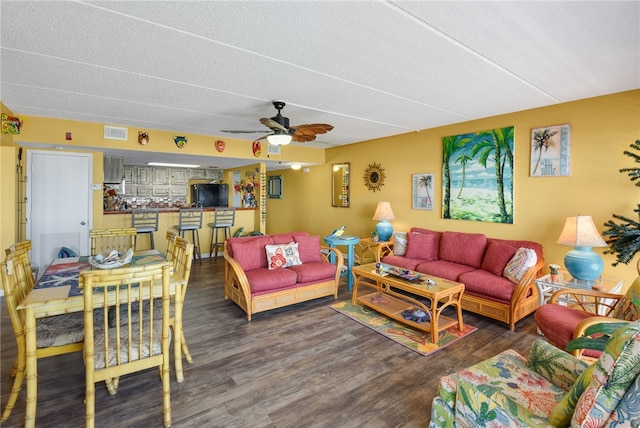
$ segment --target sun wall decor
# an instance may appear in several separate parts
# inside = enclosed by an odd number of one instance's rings
[[[380,189],[384,184],[386,177],[385,170],[380,166],[382,164],[374,163],[369,165],[365,171],[364,176],[365,185],[374,192]]]

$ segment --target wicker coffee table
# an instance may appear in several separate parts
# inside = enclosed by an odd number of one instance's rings
[[[354,284],[352,298],[352,304],[360,303],[390,318],[431,334],[431,342],[437,344],[439,332],[457,324],[460,331],[464,328],[461,305],[461,299],[465,288],[464,284],[399,268],[391,265],[381,264],[382,273],[376,272],[376,263],[353,267]],[[456,308],[457,319],[442,316],[442,311],[449,306]],[[410,312],[416,312],[417,316],[406,318]],[[427,304],[417,299],[427,300]],[[364,293],[358,295],[359,289]]]

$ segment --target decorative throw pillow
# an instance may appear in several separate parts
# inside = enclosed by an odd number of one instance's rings
[[[290,244],[270,245],[266,245],[265,248],[267,260],[267,265],[269,270],[276,269],[285,268],[290,266],[302,264],[299,254],[298,247],[298,243],[288,243]]]
[[[405,256],[407,247],[407,232],[394,232],[393,239],[394,237],[393,250],[393,255],[401,256]]]
[[[521,280],[523,275],[529,268],[534,266],[537,262],[537,255],[534,250],[522,247],[517,249],[511,260],[507,264],[503,272],[503,276],[516,284]]]
[[[590,383],[595,364],[592,364],[580,375],[567,393],[558,403],[549,416],[549,423],[554,426],[559,427],[569,427],[577,403],[580,397]]]

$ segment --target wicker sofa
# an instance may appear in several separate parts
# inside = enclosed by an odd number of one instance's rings
[[[337,298],[340,275],[344,261],[342,253],[338,249],[320,246],[320,236],[310,236],[306,231],[289,233],[231,238],[226,241],[224,247],[225,269],[225,283],[224,288],[225,298],[233,301],[246,312],[249,322],[253,314],[313,299],[332,295]]]
[[[474,426],[499,427],[637,427],[640,420],[640,406],[638,402],[640,391],[640,321],[635,321],[617,330],[609,340],[602,356],[592,366],[538,338],[532,345],[527,359],[512,350],[508,350],[456,373],[441,377],[437,395],[432,402],[430,427],[469,427]]]
[[[543,248],[540,244],[530,241],[487,238],[484,234],[477,234],[457,232],[440,232],[414,227],[407,233],[394,233],[394,247],[379,246],[376,260],[392,265],[464,283],[465,291],[462,301],[463,309],[507,323],[513,332],[517,321],[534,312],[539,307],[539,294],[534,282],[544,264]],[[525,265],[514,264],[514,259],[518,259],[520,254],[530,254],[532,263]]]

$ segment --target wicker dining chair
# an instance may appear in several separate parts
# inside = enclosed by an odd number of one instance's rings
[[[8,419],[15,405],[25,377],[26,355],[26,343],[23,311],[18,311],[17,307],[33,288],[34,282],[28,252],[10,252],[4,262],[0,264],[0,275],[5,296],[5,301],[12,324],[17,344],[17,357],[12,373],[14,377],[12,389],[7,403],[1,417],[0,422]],[[36,347],[36,358],[48,357],[82,350],[84,334],[82,313],[71,313],[44,318],[37,321],[37,327],[38,333]]]
[[[173,255],[173,249],[176,237],[179,236],[176,232],[170,230],[166,232],[167,247],[166,254],[166,258],[168,261],[172,261]]]
[[[162,387],[164,426],[169,427],[172,423],[170,395],[170,276],[173,268],[169,262],[109,270],[93,270],[80,272],[80,284],[84,294],[84,308],[85,341],[84,354],[86,381],[86,427],[94,427],[95,411],[95,384],[104,380],[111,395],[116,394],[120,376],[155,367],[159,367]],[[103,316],[103,322],[94,323],[94,310]],[[154,290],[160,281],[162,285],[162,298],[158,297]],[[161,306],[154,303],[161,299]]]
[[[137,232],[135,228],[132,227],[128,228],[98,229],[90,229],[91,251],[91,255],[95,255],[101,252],[115,250],[122,254],[126,253],[127,250],[131,248],[135,249],[135,245]]]
[[[182,298],[182,302],[185,303],[186,291],[190,276],[193,258],[194,244],[192,244],[186,239],[176,236],[174,242],[172,253],[172,260],[174,272],[172,278],[172,283],[177,283],[181,285]],[[186,342],[183,328],[181,326],[180,335],[180,342],[177,341],[177,335],[174,334],[175,371],[177,381],[181,383],[184,379],[182,365],[182,352],[188,364],[192,363],[192,359]],[[175,330],[175,312],[170,321],[171,327]],[[179,318],[182,319],[182,313]]]

